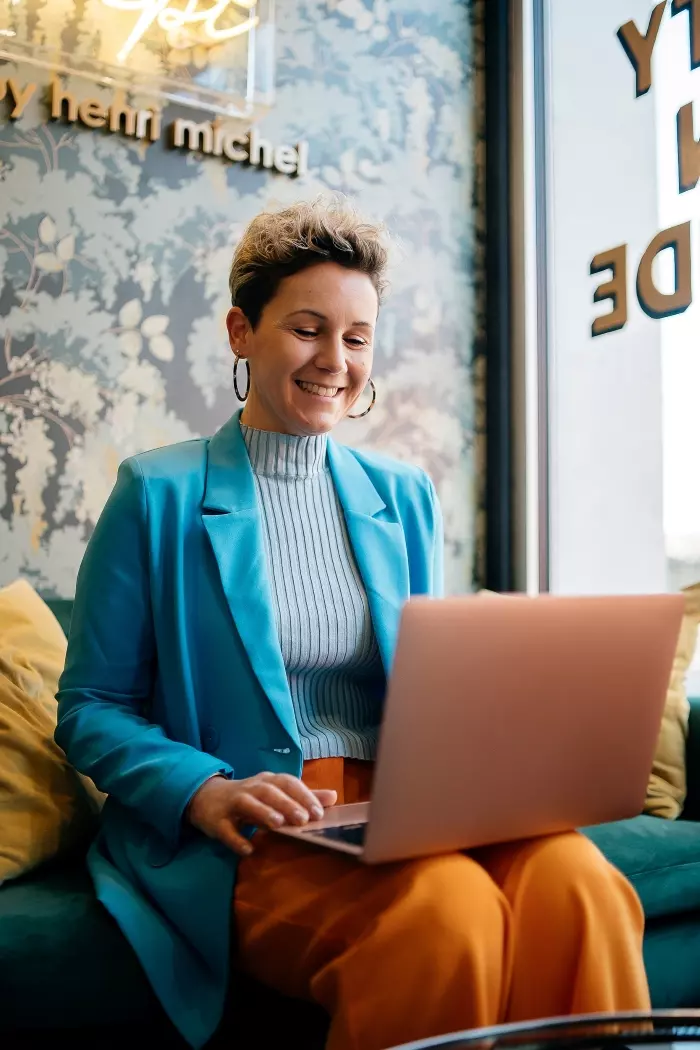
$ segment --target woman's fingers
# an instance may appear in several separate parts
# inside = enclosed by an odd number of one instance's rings
[[[225,845],[237,854],[247,856],[254,850],[251,844],[240,831],[240,825],[248,824],[263,828],[274,829],[286,824],[300,826],[311,820],[321,819],[324,809],[335,804],[337,797],[337,792],[323,789],[312,791],[298,779],[284,774],[267,773],[236,783],[236,790],[229,801],[228,811],[213,834]]]
[[[278,774],[271,777],[271,782],[288,796],[297,802],[305,811],[310,819],[320,819],[323,815],[323,805],[317,797],[317,793],[308,788],[300,779],[286,774]]]
[[[211,778],[201,786],[190,801],[187,810],[187,819],[204,834],[218,839],[237,854],[248,855],[253,849],[240,830],[241,826],[246,824],[275,830],[285,824],[300,826],[323,817],[324,807],[334,805],[337,793],[328,790],[312,791],[299,779],[289,775],[268,773],[238,781],[217,777]]]
[[[253,824],[258,827],[274,828],[279,827],[286,823],[304,823],[303,819],[297,821],[288,816],[284,811],[284,806],[277,794],[270,791],[263,792],[262,787],[241,793],[237,798],[235,807],[230,816],[239,823]],[[282,799],[285,797],[279,793]]]
[[[335,792],[325,791],[320,793],[311,791],[298,781],[290,784],[282,780],[283,786],[278,786],[281,780],[273,778],[256,783],[252,783],[248,789],[237,797],[235,810],[236,818],[270,828],[278,827],[285,823],[293,825],[304,825],[310,820],[322,819],[325,805],[332,805],[336,797]]]
[[[317,789],[312,792],[316,797],[319,803],[325,808],[329,808],[335,805],[337,801],[337,791],[326,789]]]
[[[311,819],[318,819],[317,814],[323,812],[314,796],[310,800],[310,807],[306,799],[300,800],[298,795],[292,796],[273,782],[261,784],[254,792],[256,798],[257,798],[282,815],[287,823],[294,824],[305,824]]]

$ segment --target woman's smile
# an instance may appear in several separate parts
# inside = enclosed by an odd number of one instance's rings
[[[293,381],[303,392],[312,396],[320,397],[326,399],[332,399],[344,388],[337,386],[327,386],[318,384],[303,380],[297,379]]]

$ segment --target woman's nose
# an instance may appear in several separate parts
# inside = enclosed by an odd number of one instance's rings
[[[335,335],[331,334],[322,342],[315,359],[315,363],[319,368],[333,374],[347,371],[346,358],[346,350],[342,335]]]

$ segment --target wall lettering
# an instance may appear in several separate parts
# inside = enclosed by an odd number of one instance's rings
[[[0,78],[0,102],[8,97],[8,92],[12,108],[9,113],[10,119],[15,120],[21,116],[28,102],[36,91],[36,84],[28,84],[24,89],[11,77],[7,78]]]
[[[299,176],[308,172],[309,150],[307,141],[294,145],[275,145],[270,140],[262,138],[256,128],[244,134],[227,126],[219,117],[212,121],[176,120],[167,128],[167,141],[174,147],[217,157],[233,163],[245,163],[275,171],[288,176]],[[50,119],[83,125],[89,128],[152,142],[158,141],[163,133],[161,113],[155,109],[137,109],[128,105],[123,91],[115,90],[109,105],[96,98],[77,99],[57,78],[51,84],[48,98]],[[10,107],[8,115],[11,120],[18,119],[37,90],[37,84],[31,83],[22,86],[12,78],[0,79],[0,102],[5,99]]]
[[[692,101],[681,108],[677,116],[678,165],[679,177],[679,193],[687,192],[695,188],[700,178],[700,142],[696,141],[694,134],[694,107]]]
[[[621,329],[627,322],[627,244],[596,255],[590,264],[590,274],[596,274],[608,270],[612,272],[611,279],[596,288],[593,299],[596,303],[611,299],[613,308],[609,313],[595,319],[592,325],[592,336],[594,337]]]
[[[692,303],[691,223],[684,223],[656,234],[643,254],[637,270],[636,288],[639,305],[648,317],[658,320],[684,312]],[[611,278],[593,290],[593,303],[611,300],[612,311],[593,320],[590,331],[593,337],[618,331],[626,325],[628,317],[627,282],[627,244],[596,254],[590,264],[591,275],[610,270]],[[652,57],[662,24],[666,5],[665,0],[653,7],[646,33],[641,32],[634,21],[628,21],[618,29],[617,36],[635,74],[635,94],[637,99],[648,93],[652,87]],[[677,115],[677,145],[679,194],[695,190],[700,180],[700,141],[695,139],[693,101],[680,108]],[[687,12],[691,70],[700,68],[700,0],[671,0],[671,17]],[[653,264],[658,255],[665,250],[674,252],[674,290],[669,293],[660,292],[654,281]]]
[[[640,260],[637,277],[637,295],[640,306],[649,317],[658,320],[684,312],[692,304],[690,222],[660,232],[651,242]],[[673,250],[675,276],[673,293],[663,293],[659,291],[654,282],[652,269],[655,258],[664,250]]]
[[[636,77],[636,96],[640,97],[649,91],[652,85],[652,58],[653,52],[661,25],[666,4],[666,0],[662,0],[653,10],[646,34],[642,34],[632,19],[626,23],[618,30],[618,37],[634,69]]]
[[[689,21],[690,55],[690,65],[693,70],[700,67],[700,0],[672,0],[671,9],[672,16],[678,15],[684,11],[688,11]]]

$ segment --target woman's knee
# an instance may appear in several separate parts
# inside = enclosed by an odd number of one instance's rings
[[[616,880],[620,874],[610,863],[595,844],[579,831],[549,836],[530,843],[528,864],[532,869],[543,876],[566,882],[572,882],[594,880],[606,881],[612,879]]]
[[[443,950],[451,943],[457,951],[466,951],[472,946],[481,953],[492,951],[501,953],[508,934],[510,908],[502,892],[485,870],[472,859],[461,855],[450,855],[414,862],[405,868],[405,884],[396,899],[401,924],[415,936],[438,942]]]
[[[587,909],[619,911],[623,907],[636,920],[643,922],[643,914],[637,895],[629,882],[604,856],[595,844],[583,834],[574,832],[542,838],[527,845],[520,870],[505,891],[511,902],[518,886],[531,898],[539,899],[550,912],[558,906],[566,908],[575,902],[585,902]]]

